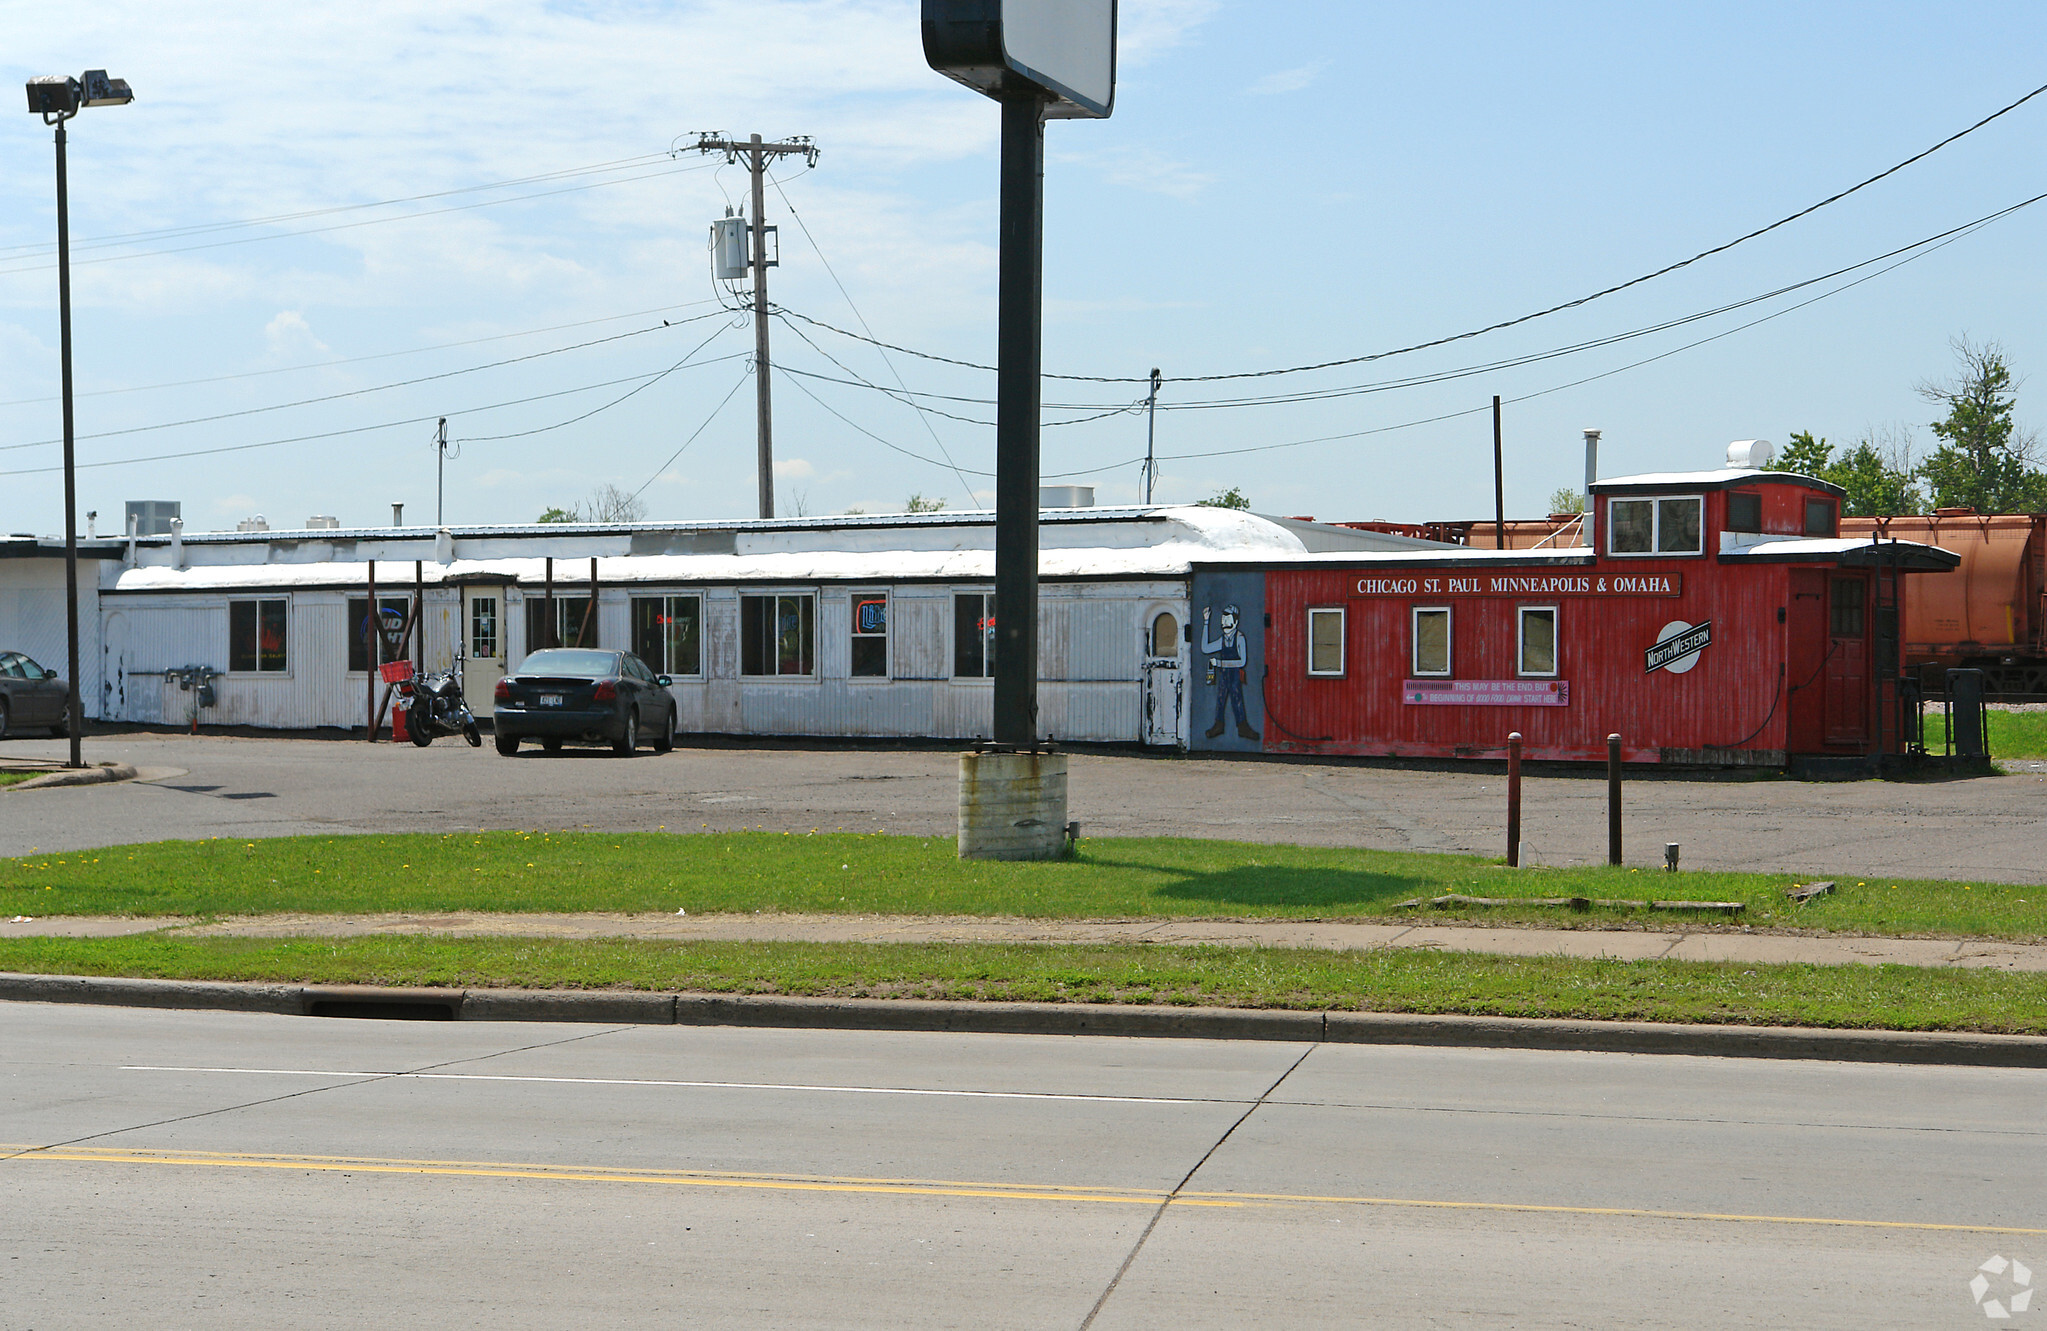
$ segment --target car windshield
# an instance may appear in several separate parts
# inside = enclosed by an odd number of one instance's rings
[[[525,675],[602,678],[618,674],[619,653],[577,649],[547,649],[529,655],[522,664],[518,673]]]

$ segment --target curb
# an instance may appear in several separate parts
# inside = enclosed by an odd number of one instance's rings
[[[6,787],[9,792],[105,783],[132,780],[138,776],[136,767],[125,763],[103,763],[97,766],[77,769],[63,769]]]
[[[2047,1068],[2047,1037],[1358,1012],[911,1000],[865,1000],[598,991],[469,990],[287,985],[0,973],[0,1000],[386,1019],[526,1021],[971,1033],[1258,1040],[2029,1068]]]

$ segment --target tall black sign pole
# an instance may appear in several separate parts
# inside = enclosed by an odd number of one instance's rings
[[[1037,744],[1037,631],[1042,315],[1043,152],[1045,95],[1035,87],[1017,86],[1002,95],[999,246],[994,698],[993,739],[999,745],[1029,749]]]
[[[66,721],[69,768],[83,768],[81,732],[82,718],[80,683],[82,659],[78,613],[78,588],[71,318],[68,249],[68,199],[65,125],[60,118],[55,125],[55,177],[58,241],[61,375],[66,556],[67,686]]]

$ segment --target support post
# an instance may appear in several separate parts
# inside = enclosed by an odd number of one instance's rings
[[[415,560],[415,584],[413,618],[418,626],[417,635],[412,641],[415,675],[423,674],[425,666],[424,655],[424,600],[423,561]]]
[[[1155,367],[1150,370],[1147,406],[1147,450],[1143,476],[1143,501],[1148,507],[1153,501],[1153,493],[1156,475],[1155,446],[1155,417],[1158,392],[1161,382],[1161,371]]]
[[[757,477],[760,518],[769,519],[776,517],[772,468],[772,443],[770,362],[764,210],[764,174],[767,157],[760,134],[750,136],[748,161],[751,175],[754,305],[757,412]]]
[[[1621,737],[1618,733],[1607,736],[1608,762],[1608,864],[1618,867],[1622,862],[1622,804]]]
[[[590,560],[589,591],[585,614],[579,627],[576,646],[581,647],[587,645],[593,647],[601,647],[596,624],[599,591],[598,574],[598,558],[593,556]]]
[[[75,437],[68,241],[67,135],[61,118],[55,126],[55,158],[60,312],[60,371],[61,375],[66,563],[67,699],[68,767],[82,768],[81,655],[78,598],[75,465]]]
[[[1521,762],[1523,738],[1519,732],[1512,732],[1508,738],[1507,818],[1507,863],[1509,867],[1519,867],[1521,833]]]
[[[1037,635],[1043,175],[1043,94],[1034,88],[1009,90],[1002,98],[1000,189],[995,592],[995,664],[993,688],[993,739],[999,745],[1030,751],[1037,746]]]
[[[436,441],[437,451],[437,494],[436,527],[445,526],[444,507],[444,478],[447,447],[446,418],[439,418]]]
[[[553,567],[554,561],[552,557],[546,557],[544,563],[544,607],[542,637],[542,646],[553,647],[558,645],[556,638],[557,633],[555,617]]]
[[[1496,516],[1496,548],[1505,549],[1502,441],[1502,407],[1500,395],[1492,395],[1493,457],[1495,480]]]
[[[381,652],[380,616],[377,596],[376,561],[368,561],[367,585],[368,608],[363,630],[366,640],[366,742],[376,743],[377,718],[375,683]]]

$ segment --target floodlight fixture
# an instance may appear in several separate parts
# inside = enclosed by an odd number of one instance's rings
[[[134,96],[130,86],[125,79],[110,78],[105,70],[87,70],[81,78],[81,104],[86,107],[124,105],[134,101]]]
[[[29,112],[41,115],[48,121],[70,117],[76,114],[80,106],[80,87],[77,81],[66,76],[41,76],[28,81],[26,87]]]

